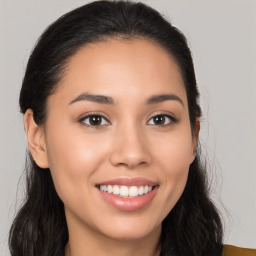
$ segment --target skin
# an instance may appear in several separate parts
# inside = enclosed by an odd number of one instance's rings
[[[47,103],[48,107],[48,114],[46,124],[40,127],[35,124],[32,110],[27,111],[24,118],[29,148],[37,164],[42,168],[50,168],[53,180],[58,194],[64,203],[69,233],[69,240],[66,250],[66,256],[107,255],[159,255],[159,246],[161,230],[161,223],[174,206],[180,197],[186,185],[189,167],[195,157],[199,126],[198,119],[195,134],[191,130],[186,92],[180,71],[174,59],[165,50],[155,43],[141,39],[126,40],[122,39],[109,39],[102,42],[86,45],[73,56],[55,94],[49,96]],[[115,208],[102,199],[94,184],[119,177],[142,177],[156,182],[159,186],[157,193],[151,202],[144,208],[134,211],[122,211]],[[115,105],[105,104],[81,100],[69,103],[82,93],[87,93],[105,95],[114,98]],[[174,94],[182,100],[168,100],[155,104],[146,104],[146,100],[153,95],[160,94]],[[84,125],[89,123],[89,119],[79,120],[90,113],[103,115],[102,124],[97,127]],[[153,117],[161,114],[167,114],[173,116],[177,123],[166,117],[164,126],[160,126],[153,121]]]

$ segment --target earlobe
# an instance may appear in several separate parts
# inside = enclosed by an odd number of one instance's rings
[[[28,146],[31,154],[37,165],[42,168],[48,168],[48,161],[46,144],[45,139],[45,135],[42,127],[39,126],[35,123],[33,115],[33,111],[30,109],[28,109],[25,114],[24,117],[24,124],[27,137]]]

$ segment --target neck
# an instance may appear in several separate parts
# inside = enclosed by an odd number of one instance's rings
[[[78,252],[77,249],[68,242],[65,249],[65,256],[81,256],[79,255],[86,256],[96,255],[101,256],[111,256],[115,255],[130,256],[137,256],[141,255],[154,256],[160,256],[160,250],[161,252],[160,244],[153,249],[153,250],[147,247],[142,248],[144,247],[141,246],[136,248],[131,245],[125,246],[116,246],[108,249],[110,250],[108,251],[105,249],[97,250],[96,248],[95,251],[90,253],[89,251],[92,251],[88,247],[87,250],[82,252],[83,253]]]

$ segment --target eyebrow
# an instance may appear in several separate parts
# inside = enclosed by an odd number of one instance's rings
[[[102,95],[98,95],[86,93],[83,93],[81,94],[70,102],[69,105],[79,101],[88,101],[102,104],[115,105],[117,105],[116,104],[113,98],[109,96]],[[161,94],[159,95],[154,95],[147,99],[146,102],[148,105],[160,103],[168,100],[172,100],[177,101],[184,107],[184,104],[180,97],[174,94]]]

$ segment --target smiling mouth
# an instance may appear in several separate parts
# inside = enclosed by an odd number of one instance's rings
[[[140,196],[145,195],[149,193],[157,187],[155,186],[146,185],[144,186],[129,186],[121,185],[123,186],[117,185],[109,185],[105,184],[107,185],[100,185],[96,186],[100,191],[115,195],[122,198],[135,198]]]

